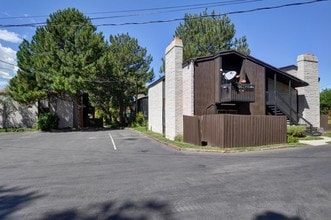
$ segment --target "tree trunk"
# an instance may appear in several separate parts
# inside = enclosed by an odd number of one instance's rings
[[[79,129],[83,128],[84,124],[83,126],[84,122],[83,113],[83,104],[81,98],[82,97],[78,97],[78,109],[77,107],[78,115],[77,113],[78,119],[78,127]]]
[[[80,96],[76,96],[72,98],[73,102],[73,104],[77,107],[75,108],[76,110],[74,116],[77,119],[75,120],[77,123],[77,128],[79,129],[83,128],[83,106],[81,101],[81,97]],[[74,126],[75,128],[75,125]]]
[[[125,109],[124,104],[121,100],[119,104],[120,110],[119,112],[120,116],[120,124],[123,125],[125,124],[125,114],[124,116],[125,112]]]

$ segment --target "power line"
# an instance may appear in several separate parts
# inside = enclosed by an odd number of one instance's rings
[[[13,69],[6,68],[0,67],[0,71],[1,70],[13,71]]]
[[[317,3],[331,1],[329,0],[313,0],[311,1],[303,2],[299,2],[286,4],[274,6],[270,6],[251,9],[235,11],[228,12],[220,14],[219,13],[220,16],[225,15],[231,15],[247,13],[255,12],[257,11],[270,10],[288,7],[298,6]],[[136,25],[149,24],[162,23],[166,23],[178,21],[182,21],[189,18],[173,18],[175,19],[158,20],[154,20],[139,22],[135,22],[113,23],[106,23],[96,24],[93,26],[115,26]],[[39,27],[43,26],[47,23],[46,22],[42,22],[38,23],[18,24],[0,25],[0,27],[4,28],[15,27]],[[203,18],[212,17],[216,15],[207,15],[205,16],[201,16],[198,18]],[[53,25],[56,26],[61,24],[56,24],[58,25]],[[195,18],[190,18],[193,19],[197,19]],[[82,26],[80,25],[75,25],[78,26]],[[93,18],[96,19],[98,18]]]
[[[5,64],[17,67],[17,65],[12,63],[7,62],[2,60],[0,60],[1,63],[5,63]]]
[[[106,13],[123,13],[132,12],[149,11],[162,10],[171,9],[175,9],[184,8],[184,10],[192,9],[190,8],[193,7],[197,7],[201,8],[202,7],[215,6],[215,5],[217,6],[221,4],[222,5],[241,4],[250,2],[263,1],[267,1],[265,0],[228,0],[230,1],[225,1],[209,3],[192,4],[188,5],[173,6],[163,7],[159,7],[143,9],[124,10],[109,12],[100,12],[97,14]],[[92,14],[94,13],[89,13]]]
[[[165,8],[169,8],[169,10],[163,11],[157,11],[157,7],[156,9],[155,7],[156,11],[146,13],[142,13],[125,15],[117,15],[111,16],[99,17],[89,18],[92,20],[111,19],[115,18],[132,17],[144,16],[148,15],[161,14],[172,12],[185,11],[197,9],[205,8],[208,6],[218,7],[228,5],[242,4],[256,2],[267,1],[265,0],[237,0],[235,1],[228,1],[220,3],[204,4],[195,4],[198,5],[205,5],[203,6],[198,6],[181,8],[185,6],[176,7],[180,9],[177,9],[173,7],[163,7]],[[133,10],[131,11],[135,11],[137,10]]]
[[[299,6],[304,5],[330,1],[331,0],[315,0],[313,1],[303,2],[299,2],[274,6],[256,8],[252,9],[243,10],[235,11],[219,14],[220,16],[225,15],[233,15],[238,14],[249,13],[259,11],[276,9],[288,7]],[[134,22],[118,23],[98,24],[94,25],[97,26],[115,26],[134,25],[150,24],[157,23],[166,23],[178,21],[182,21],[188,18],[173,18],[175,19],[161,20],[156,20],[140,22]],[[216,16],[214,15],[208,15],[204,16],[199,16],[199,18],[206,18]],[[193,19],[197,19],[195,18],[190,18]]]
[[[159,13],[163,13],[172,12],[172,10],[176,11],[191,10],[191,9],[204,8],[210,6],[220,6],[238,4],[242,4],[261,1],[268,1],[266,0],[229,0],[225,1],[209,3],[205,3],[195,4],[184,5],[170,6],[164,7],[144,8],[140,9],[122,10],[103,12],[98,12],[84,13],[93,15],[98,14],[114,14],[125,13],[138,12],[153,11],[153,12],[149,14]],[[31,16],[18,16],[0,17],[0,20],[17,19],[21,19],[38,18],[47,17],[50,15],[33,15]],[[117,15],[120,17],[125,16],[129,17],[133,16],[137,16],[142,15],[140,14],[130,14],[128,15]],[[168,10],[171,9],[170,11],[158,12],[154,12],[157,11]],[[145,13],[147,14],[142,14],[143,15],[147,15],[150,13]],[[100,19],[98,18],[91,18],[94,19]],[[118,16],[113,16],[116,17]]]

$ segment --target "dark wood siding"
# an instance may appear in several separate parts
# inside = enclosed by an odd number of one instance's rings
[[[265,115],[266,113],[265,101],[266,85],[266,80],[265,69],[264,67],[253,62],[248,60],[247,59],[245,65],[247,77],[250,83],[254,84],[255,86],[255,102],[249,104],[249,110],[251,115]]]
[[[217,57],[214,61],[214,77],[215,89],[214,94],[215,92],[215,98],[214,102],[217,103],[219,102],[220,98],[220,71],[222,64],[222,59],[221,57]]]
[[[211,114],[215,113],[215,76],[215,63],[214,65],[215,60],[207,60],[209,61],[200,62],[196,63],[195,69],[194,80],[194,111],[195,115]]]
[[[220,56],[212,59],[200,60],[195,63],[194,86],[194,115],[216,114],[216,105],[221,102],[220,91],[221,82],[220,81],[220,71],[221,67],[225,71],[233,70],[239,73],[245,72],[247,82],[255,85],[255,102],[250,103],[244,102],[236,102],[237,112],[239,114],[254,115],[266,115],[266,80],[265,67],[239,56],[234,54]],[[218,110],[222,110],[222,106],[221,108]]]

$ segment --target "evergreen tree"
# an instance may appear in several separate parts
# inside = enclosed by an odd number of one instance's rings
[[[136,99],[137,93],[145,92],[146,88],[145,84],[153,79],[153,70],[149,68],[152,61],[152,56],[147,54],[147,50],[139,45],[137,39],[131,37],[127,34],[119,34],[114,36],[110,35],[107,51],[101,61],[102,70],[101,79],[97,81],[101,83],[95,85],[93,89],[95,91],[92,100],[95,104],[99,103],[102,107],[102,109],[109,109],[110,103],[111,102],[112,107],[118,107],[119,111],[121,122],[124,123],[126,108],[132,106],[132,104]]]
[[[10,93],[15,100],[25,103],[30,103],[49,96],[63,98],[68,97],[79,105],[79,97],[83,92],[87,92],[88,85],[91,80],[95,79],[98,73],[98,61],[104,52],[105,44],[103,37],[101,33],[96,33],[96,28],[91,22],[91,20],[76,9],[70,8],[62,11],[60,10],[50,15],[46,22],[46,26],[37,28],[35,34],[32,38],[31,42],[24,40],[21,44],[18,53],[18,74],[9,82]]]
[[[42,99],[47,97],[47,91],[43,89],[43,88],[37,80],[36,71],[34,71],[33,63],[32,58],[32,52],[30,48],[30,44],[27,40],[23,40],[23,41],[20,45],[18,50],[17,55],[18,64],[19,68],[16,76],[9,81],[9,88],[8,92],[12,98],[20,103],[28,105],[33,103],[37,100]]]
[[[213,12],[209,14],[205,11],[199,15],[195,14],[186,14],[185,17],[184,23],[180,23],[180,25],[176,28],[175,35],[181,38],[183,42],[183,55],[184,61],[191,58],[215,54],[220,52],[224,50],[228,50],[233,49],[246,54],[250,53],[248,46],[246,37],[244,36],[240,38],[235,38],[236,33],[234,24],[232,24],[230,20],[227,16],[223,16],[217,15]]]
[[[75,97],[80,94],[86,87],[88,80],[95,78],[98,73],[97,62],[104,50],[104,41],[101,33],[96,33],[96,27],[92,25],[91,20],[75,9],[67,9],[62,11],[60,10],[51,15],[47,22],[46,26],[38,28],[30,43],[24,40],[21,44],[17,54],[19,70],[17,75],[10,83],[10,87],[11,93],[16,100],[21,101],[34,101],[39,96],[44,97],[47,92],[52,91],[54,95],[59,95],[63,94]],[[24,91],[28,96],[22,100],[16,96]],[[17,85],[23,82],[27,85],[21,88]],[[33,94],[32,90],[37,90]]]

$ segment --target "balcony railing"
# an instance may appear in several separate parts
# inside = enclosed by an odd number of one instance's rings
[[[255,102],[255,85],[251,84],[223,84],[221,85],[220,94],[221,99],[220,101],[221,103],[238,102]]]

